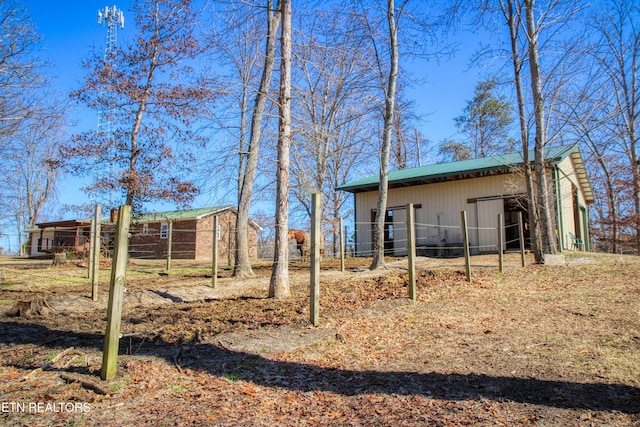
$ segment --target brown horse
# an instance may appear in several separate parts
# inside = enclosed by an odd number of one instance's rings
[[[295,239],[297,248],[300,252],[300,257],[304,257],[305,248],[306,250],[310,243],[306,236],[309,234],[301,230],[295,229],[289,229],[288,240]],[[306,246],[304,245],[306,241]]]
[[[295,229],[290,229],[289,231],[288,240],[295,239],[296,241],[296,246],[300,253],[301,258],[305,259],[308,255],[310,250],[311,243],[310,234],[301,230]],[[320,255],[322,256],[324,253],[324,236],[321,232],[320,237]]]

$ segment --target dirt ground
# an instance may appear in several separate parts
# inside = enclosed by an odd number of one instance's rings
[[[418,258],[417,301],[408,300],[407,259],[389,259],[387,270],[369,272],[367,259],[347,259],[347,272],[340,273],[336,259],[322,262],[320,326],[309,324],[309,264],[292,263],[290,271],[291,297],[279,300],[267,298],[270,266],[256,266],[254,279],[232,279],[228,270],[222,271],[215,290],[207,266],[175,261],[171,273],[164,272],[162,262],[131,261],[123,310],[118,377],[112,381],[100,381],[108,292],[108,268],[101,270],[99,302],[92,302],[85,267],[81,262],[48,268],[48,262],[32,263],[17,259],[0,259],[0,425],[15,426],[312,426],[447,426],[451,425],[640,426],[640,257],[569,253],[563,266],[520,265],[519,254],[507,254],[504,274],[497,270],[497,255],[473,257],[472,282],[466,282],[462,260]],[[12,315],[17,301],[40,301],[40,314]]]

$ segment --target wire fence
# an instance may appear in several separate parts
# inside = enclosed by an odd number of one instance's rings
[[[465,248],[463,234],[463,225],[447,225],[415,222],[414,227],[416,255],[437,258],[448,258],[463,257]],[[466,226],[467,231],[470,237],[468,247],[470,255],[480,255],[500,252],[500,245],[503,251],[511,250],[515,251],[520,250],[522,240],[524,237],[524,246],[528,248],[528,240],[525,236],[521,237],[519,231],[520,223],[503,225],[503,232],[508,238],[499,243],[499,233],[498,222],[496,219],[496,226]],[[406,256],[409,245],[406,222],[385,222],[383,243],[385,256]],[[353,248],[349,248],[348,256],[371,256],[373,252],[373,232],[376,222],[355,222],[358,241]]]
[[[234,264],[236,224],[219,224],[215,231],[212,227],[198,227],[192,223],[168,222],[151,224],[132,224],[129,233],[128,256],[138,260],[161,260],[170,257],[175,260],[190,260],[207,261],[211,259],[213,238],[217,240],[219,261],[230,266]],[[414,227],[416,255],[440,258],[462,257],[465,250],[462,225],[449,225],[415,222]],[[48,254],[61,253],[72,253],[78,258],[82,259],[88,256],[91,244],[90,231],[89,226],[85,229],[59,229],[49,236],[32,243],[38,245],[38,250]],[[373,252],[373,236],[374,222],[355,222],[356,238],[348,242],[344,233],[344,228],[340,229],[344,242],[344,255],[338,246],[336,253],[333,244],[327,246],[326,256],[369,257]],[[409,245],[406,222],[386,222],[384,228],[384,254],[388,256],[406,256]],[[471,255],[498,252],[498,226],[490,227],[466,226],[470,237],[469,248]],[[272,257],[273,242],[261,239],[260,234],[250,226],[247,230],[249,237],[250,256],[253,261]],[[504,241],[502,250],[519,250],[521,237],[518,232],[519,223],[505,225],[502,230],[507,237]],[[113,254],[114,230],[103,225],[100,240],[100,250],[103,258],[110,258]],[[290,244],[290,260],[303,260],[307,258],[308,242],[302,247],[292,240]]]
[[[472,256],[504,252],[508,250],[520,250],[523,254],[523,266],[526,243],[521,219],[516,223],[503,225],[501,229],[497,220],[495,226],[469,226],[461,221],[460,225],[415,222],[411,225],[413,234],[410,230],[407,221],[385,222],[384,227],[384,255],[390,257],[408,257],[412,250],[414,256],[438,258],[466,258],[467,269],[471,266]],[[220,223],[211,221],[203,226],[193,222],[170,221],[154,223],[131,223],[127,237],[127,258],[137,262],[156,261],[155,268],[171,272],[172,261],[193,261],[199,263],[201,268],[214,268],[214,257],[216,266],[232,267],[235,261],[235,222]],[[356,222],[353,239],[347,239],[344,226],[338,227],[341,245],[335,245],[339,251],[323,255],[337,257],[370,257],[373,253],[373,233],[375,222]],[[73,253],[80,260],[88,259],[92,243],[91,228],[84,229],[58,229],[48,237],[52,240],[48,247],[49,252],[62,254]],[[246,230],[249,237],[250,258],[252,262],[271,259],[269,252],[272,242],[263,240],[255,228],[250,227]],[[100,235],[100,259],[103,264],[111,259],[114,252],[115,227],[102,225]],[[289,243],[290,261],[309,261],[309,242],[302,246],[292,239]],[[92,278],[92,266],[89,261],[87,277]],[[317,243],[324,249],[324,241]],[[344,272],[344,260],[340,266]],[[308,240],[310,235],[305,233]]]
[[[128,254],[133,259],[165,259],[169,254],[176,259],[190,259],[201,260],[210,259],[214,230],[210,228],[180,228],[180,224],[166,225],[132,225],[129,234]],[[89,254],[91,243],[89,226],[79,232],[75,229],[58,229],[32,241],[33,248],[30,253],[36,255],[50,255],[58,253],[67,253],[81,260]],[[235,247],[235,227],[226,227],[217,227],[216,233],[219,248],[225,256],[232,253]],[[100,250],[104,257],[111,257],[114,247],[114,228],[103,226],[100,235]],[[261,241],[255,228],[248,227],[250,245],[253,249],[253,258],[257,259]]]

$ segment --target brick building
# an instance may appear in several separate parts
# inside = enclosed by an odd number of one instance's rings
[[[228,260],[232,261],[234,246],[234,233],[237,209],[231,206],[223,206],[164,212],[146,214],[132,218],[132,223],[130,227],[130,239],[129,252],[132,257],[153,259],[166,257],[170,241],[172,250],[171,254],[173,259],[183,259],[210,260],[212,256],[213,229],[214,217],[218,216],[218,226],[215,232],[218,243],[218,257],[221,262]],[[249,220],[249,240],[250,256],[253,261],[258,259],[258,233],[262,230],[259,225]]]
[[[213,230],[214,216],[218,217],[216,236],[218,240],[218,258],[221,263],[233,263],[234,241],[234,233],[237,209],[231,206],[221,206],[144,214],[131,217],[129,251],[130,257],[139,258],[157,259],[166,258],[170,240],[172,249],[171,254],[173,259],[211,260],[212,254]],[[67,251],[80,252],[88,252],[91,223],[89,219],[37,223],[37,229],[30,230],[30,256],[38,256]],[[261,228],[258,224],[249,220],[249,245],[251,261],[256,261],[258,257],[258,239]],[[112,245],[115,218],[102,218],[102,245]]]

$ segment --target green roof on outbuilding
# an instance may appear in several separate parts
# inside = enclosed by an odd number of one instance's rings
[[[221,206],[219,207],[207,207],[192,209],[169,211],[151,213],[147,213],[133,217],[132,221],[137,223],[144,222],[178,220],[198,219],[202,217],[220,212],[229,209],[235,209],[231,206]]]
[[[389,172],[389,188],[414,185],[418,185],[454,179],[461,179],[480,176],[484,173],[500,172],[507,173],[511,167],[523,164],[523,154],[518,152],[475,159],[430,165],[419,167],[393,171]],[[555,163],[559,163],[568,157],[573,156],[578,172],[578,176],[583,187],[588,200],[593,201],[593,194],[584,168],[584,164],[580,155],[577,144],[549,148],[545,154],[546,160]],[[337,189],[354,193],[368,191],[377,191],[379,182],[379,175],[373,175],[366,178],[349,182],[335,188]],[[532,163],[534,156],[533,150],[529,155]]]

